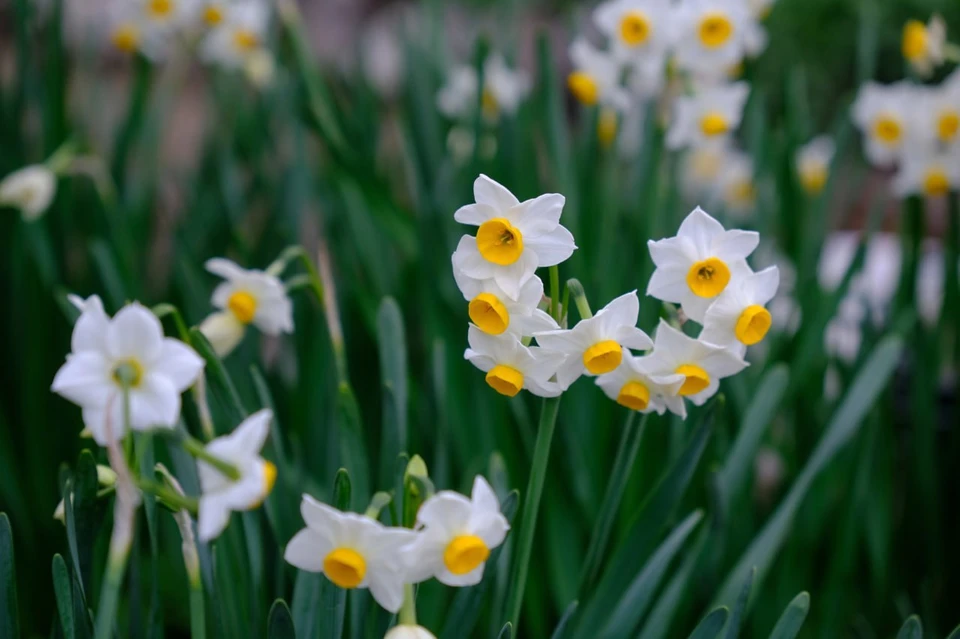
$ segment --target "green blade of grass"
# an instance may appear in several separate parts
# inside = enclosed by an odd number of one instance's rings
[[[802,592],[793,599],[782,614],[770,635],[770,639],[795,639],[801,628],[806,618],[809,611],[810,601],[810,595],[806,592]]]

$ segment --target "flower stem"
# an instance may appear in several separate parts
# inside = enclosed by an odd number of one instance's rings
[[[518,624],[533,545],[539,507],[545,480],[551,444],[554,435],[560,401],[560,397],[544,399],[531,470],[524,502],[520,524],[518,545],[511,573],[510,585],[511,589],[507,602],[508,619],[512,622],[514,628],[519,628]]]
[[[561,311],[559,303],[560,299],[560,290],[559,271],[558,266],[553,266],[549,268],[550,282],[550,315],[559,323],[561,319],[560,314]]]
[[[183,448],[190,454],[196,458],[205,462],[212,466],[232,481],[236,481],[240,479],[241,475],[238,469],[233,465],[213,455],[207,451],[203,443],[186,434],[185,433],[180,441]]]
[[[404,584],[404,598],[403,603],[398,615],[398,623],[401,625],[417,625],[417,621],[415,597],[414,584]]]
[[[142,478],[138,480],[137,485],[142,491],[153,494],[156,498],[176,510],[185,510],[195,515],[198,510],[198,502],[196,498],[192,498],[177,492],[158,482]]]
[[[574,302],[582,319],[589,319],[593,317],[592,311],[590,307],[583,286],[576,278],[567,281],[567,288],[574,300]]]

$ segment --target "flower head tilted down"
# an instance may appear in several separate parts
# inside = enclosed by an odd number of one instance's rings
[[[540,397],[554,397],[559,395],[563,390],[559,384],[550,380],[567,357],[562,353],[547,350],[542,348],[525,346],[517,336],[509,333],[498,336],[490,335],[471,325],[468,332],[468,340],[470,347],[465,352],[464,357],[482,371],[486,373],[486,382],[500,394],[510,397],[517,395],[523,388]]]
[[[520,336],[528,336],[540,331],[544,331],[558,328],[556,322],[545,312],[538,307],[543,297],[544,289],[542,280],[534,275],[521,286],[516,300],[511,299],[493,279],[479,280],[470,278],[454,267],[454,277],[459,288],[468,302],[468,314],[474,325],[487,334],[494,335],[510,332]]]
[[[20,210],[22,218],[27,221],[32,221],[42,216],[50,206],[56,193],[56,185],[57,179],[55,174],[47,165],[39,164],[25,167],[11,173],[0,181],[0,206],[10,206]]]
[[[649,358],[627,354],[616,369],[597,378],[596,383],[610,399],[625,407],[642,413],[655,412],[662,414],[667,410],[681,416],[685,416],[684,400],[678,394],[685,381],[685,376],[679,373],[663,374],[654,374],[648,370]]]
[[[927,25],[918,20],[910,20],[905,23],[902,34],[901,47],[904,57],[918,75],[922,77],[929,77],[937,67],[943,63],[945,58],[946,32],[946,23],[940,15],[933,15]]]
[[[835,153],[835,144],[829,136],[822,135],[815,138],[799,149],[796,156],[796,168],[800,183],[806,192],[811,195],[818,195],[823,189],[829,176],[830,165]]]
[[[725,290],[707,310],[700,339],[709,343],[728,347],[742,353],[746,347],[756,344],[763,340],[772,325],[772,315],[765,307],[775,297],[779,284],[779,269],[774,266],[755,273],[745,275],[729,285]]]

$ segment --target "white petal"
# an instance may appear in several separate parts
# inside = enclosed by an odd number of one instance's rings
[[[564,226],[558,226],[552,231],[540,236],[528,239],[524,238],[526,252],[531,251],[536,253],[538,267],[554,266],[568,259],[577,248],[572,234]]]
[[[582,334],[571,329],[560,329],[556,330],[536,333],[534,336],[538,345],[546,351],[550,351],[578,356],[582,356],[583,351],[591,345],[584,340]]]
[[[294,535],[286,547],[284,554],[284,560],[297,568],[311,572],[322,572],[325,558],[333,549],[325,537],[306,527]]]
[[[519,204],[519,200],[506,188],[485,175],[481,174],[474,182],[474,191],[475,201],[479,204],[485,205],[492,208],[498,214],[506,211]]]
[[[230,509],[215,495],[205,495],[200,497],[197,523],[198,527],[198,534],[200,541],[207,542],[219,536],[227,526],[230,516]]]
[[[138,387],[130,391],[130,413],[131,427],[135,430],[149,430],[155,427],[172,427],[176,422],[180,414],[181,402],[180,396],[173,383],[163,376],[153,373],[145,376]]]
[[[470,572],[463,575],[456,575],[452,573],[445,567],[443,571],[436,576],[437,580],[448,586],[455,587],[462,587],[476,585],[482,580],[485,562]]]
[[[203,321],[199,328],[201,332],[210,342],[216,354],[221,358],[227,356],[239,343],[242,339],[245,331],[245,326],[229,311],[212,313]]]
[[[454,217],[455,221],[464,224],[478,226],[491,219],[500,216],[500,211],[493,208],[486,204],[477,203],[475,204],[468,204],[461,207],[455,212]]]
[[[713,245],[717,253],[717,256],[724,260],[731,261],[746,258],[755,250],[759,243],[759,233],[751,231],[732,230],[726,232],[720,237],[716,239]]]
[[[569,356],[560,366],[556,373],[557,382],[562,389],[568,389],[579,377],[585,373],[585,368],[583,363],[583,359],[582,354]]]
[[[400,572],[371,570],[368,574],[370,592],[379,605],[389,612],[394,613],[398,612],[403,602],[404,592],[403,574]]]
[[[764,305],[770,302],[776,295],[780,280],[779,271],[778,267],[773,266],[756,273],[755,278],[756,291],[755,292],[758,304]]]
[[[64,365],[59,369],[52,383],[51,390],[61,395],[73,403],[83,406],[103,406],[110,394],[116,391],[116,385],[112,382],[110,364],[100,353],[88,351],[71,354]]]
[[[524,237],[526,244],[531,239],[551,233],[557,229],[565,202],[564,196],[557,194],[544,194],[522,203],[511,211],[511,218]]]
[[[493,264],[484,259],[477,248],[476,238],[465,234],[460,240],[452,258],[454,266],[468,276],[477,279],[486,279],[493,278],[498,268]]]
[[[109,325],[109,318],[104,310],[102,302],[98,296],[94,295],[81,302],[81,313],[74,326],[71,341],[71,350],[75,353],[88,350],[105,352],[105,340],[107,329]]]
[[[498,266],[493,269],[493,277],[496,282],[512,301],[519,297],[521,287],[533,276],[538,265],[538,256],[530,250],[525,249],[518,260],[509,266]]]
[[[153,313],[137,302],[122,308],[111,321],[106,333],[106,344],[110,357],[115,360],[134,359],[142,366],[150,366],[162,352],[163,330],[159,320]]]
[[[496,494],[491,486],[483,476],[477,475],[473,484],[471,498],[474,506],[483,511],[500,513],[500,505]]]
[[[205,264],[205,268],[211,273],[218,275],[227,280],[231,280],[243,278],[247,273],[247,271],[233,262],[224,258],[211,258]]]
[[[689,286],[686,281],[687,269],[683,269],[667,267],[658,267],[652,275],[645,294],[667,302],[680,303],[688,296]]]
[[[510,322],[510,330],[522,336],[528,337],[540,332],[558,330],[558,325],[554,319],[547,313],[538,309],[534,309],[530,315],[524,315],[512,316]]]
[[[440,491],[423,503],[417,515],[417,522],[436,532],[448,538],[456,535],[458,530],[462,529],[468,521],[472,508],[471,502],[466,497],[452,491]]]
[[[178,340],[170,338],[163,339],[161,354],[159,358],[151,367],[151,371],[162,375],[172,382],[178,392],[182,392],[194,384],[206,362],[190,347]]]
[[[639,300],[635,290],[617,297],[597,313],[598,327],[601,335],[606,336],[614,334],[621,327],[635,327],[638,320],[639,314]]]
[[[698,249],[703,250],[711,246],[714,238],[724,233],[724,228],[718,221],[697,206],[684,220],[680,226],[677,235],[690,238]]]
[[[614,339],[623,346],[629,349],[640,350],[648,350],[653,347],[653,343],[649,336],[639,328],[631,326],[621,328]]]
[[[470,526],[474,534],[482,539],[488,548],[492,549],[498,546],[503,542],[510,527],[505,517],[500,512],[481,512],[475,513],[471,520]]]
[[[273,412],[269,409],[261,409],[244,420],[238,425],[233,434],[242,449],[256,456],[263,447],[269,434],[270,425],[273,418]]]
[[[111,395],[103,406],[84,406],[82,412],[83,423],[91,433],[95,441],[101,446],[105,446],[112,440],[118,440],[126,434],[126,430],[124,422],[122,402],[118,400],[117,395]]]

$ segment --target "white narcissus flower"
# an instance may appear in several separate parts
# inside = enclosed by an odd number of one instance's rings
[[[475,326],[470,326],[468,333],[469,348],[465,352],[464,357],[486,374],[485,380],[496,392],[512,398],[523,389],[542,397],[556,397],[563,391],[557,383],[549,381],[564,360],[564,354],[547,351],[541,348],[524,346],[515,335],[508,333],[497,336],[487,335]]]
[[[741,354],[745,347],[759,343],[766,335],[772,324],[772,315],[765,307],[776,295],[780,280],[778,267],[774,266],[758,272],[746,275],[730,286],[714,301],[707,310],[699,339],[704,342],[737,349]]]
[[[596,383],[610,399],[627,408],[643,413],[656,412],[662,415],[667,409],[683,418],[687,415],[683,399],[677,394],[685,380],[685,376],[675,373],[664,375],[652,375],[645,368],[646,358],[627,354],[617,368],[611,372],[598,377]]]
[[[672,38],[672,28],[671,19],[674,11],[670,0],[607,0],[594,10],[593,17],[598,27],[612,42],[616,51],[625,57],[648,56],[662,56],[670,45]]]
[[[442,584],[455,587],[472,586],[481,581],[490,551],[502,543],[510,527],[500,510],[500,504],[494,491],[484,478],[478,475],[475,479],[470,499],[453,491],[440,491],[423,503],[417,515],[417,533],[414,541],[402,550],[408,561],[407,579],[415,584],[435,576]]]
[[[960,69],[956,69],[937,86],[923,88],[922,110],[923,114],[918,123],[919,135],[923,143],[945,147],[960,146]]]
[[[395,626],[388,631],[383,639],[436,639],[435,635],[421,625],[402,624]]]
[[[717,194],[722,202],[725,209],[731,216],[741,219],[754,210],[757,198],[754,176],[754,167],[752,159],[748,154],[738,150],[732,150],[728,152],[719,174],[717,184]]]
[[[591,318],[581,320],[572,329],[543,332],[535,335],[538,345],[548,352],[562,353],[566,359],[557,371],[557,381],[564,390],[583,374],[600,375],[611,372],[619,366],[624,356],[629,356],[629,349],[646,350],[653,346],[649,336],[636,326],[639,314],[639,300],[634,290],[613,300]]]
[[[355,513],[343,512],[320,502],[304,494],[300,510],[307,526],[290,540],[284,552],[284,560],[302,570],[322,573],[334,584],[343,589],[369,588],[374,599],[387,611],[396,613],[402,605],[406,578],[403,549],[417,537],[414,531],[401,528],[389,528],[371,518]]]
[[[156,62],[167,57],[174,38],[178,36],[180,31],[195,17],[195,3],[191,0],[125,0],[112,3],[109,12],[111,42],[118,49],[126,53],[132,53],[139,50],[150,60]]]
[[[918,20],[910,20],[905,23],[903,30],[901,47],[904,57],[917,73],[924,78],[931,75],[937,66],[943,64],[945,58],[946,38],[946,23],[940,15],[933,15],[927,25]]]
[[[530,80],[525,72],[510,69],[501,55],[492,53],[484,62],[484,80],[480,102],[483,116],[489,122],[495,122],[501,113],[514,114],[530,90]],[[461,65],[452,70],[445,85],[441,88],[437,96],[438,109],[449,118],[458,119],[469,117],[475,111],[478,101],[478,80],[475,68],[469,65]]]
[[[808,194],[815,195],[820,193],[825,185],[829,174],[830,165],[835,153],[835,144],[829,136],[823,135],[817,137],[798,149],[795,160],[797,171],[801,185]]]
[[[729,136],[739,127],[749,91],[749,85],[743,81],[712,86],[702,86],[695,94],[678,98],[675,104],[671,123],[666,138],[667,147],[677,149],[700,145],[705,142]]]
[[[956,145],[948,151],[937,151],[920,145],[910,147],[904,151],[899,170],[894,179],[893,185],[895,193],[902,197],[915,194],[930,197],[942,196],[960,187],[960,145]]]
[[[14,207],[19,209],[24,220],[29,221],[39,218],[49,207],[54,197],[56,190],[56,176],[53,171],[43,164],[27,166],[9,174],[0,181],[0,206],[4,205]]]
[[[122,438],[126,432],[124,401],[124,385],[129,388],[129,425],[133,430],[144,431],[156,427],[173,428],[180,414],[181,404],[180,394],[195,382],[205,363],[190,347],[175,339],[165,338],[160,322],[152,312],[136,302],[121,309],[112,319],[107,316],[99,297],[93,296],[85,300],[74,297],[70,299],[82,312],[74,327],[70,354],[54,378],[51,389],[82,408],[83,420],[96,442],[102,446],[109,444],[108,430],[114,440]]]
[[[468,302],[468,313],[471,321],[484,332],[493,335],[498,335],[508,331],[519,336],[530,336],[537,332],[555,329],[559,326],[549,314],[539,309],[538,305],[543,297],[544,286],[540,278],[534,276],[523,285],[516,301],[510,299],[494,280],[476,280],[465,275],[454,267],[454,276],[460,290]]]
[[[734,375],[742,371],[748,364],[734,351],[696,339],[687,336],[661,319],[655,335],[653,351],[643,359],[645,368],[655,375],[679,374],[684,376],[684,381],[678,391],[679,395],[688,398],[698,406],[704,403],[718,391],[720,379]]]
[[[899,158],[909,135],[908,127],[912,117],[910,113],[914,106],[916,91],[910,83],[904,81],[889,85],[881,85],[870,81],[861,87],[852,108],[852,118],[866,138],[865,153],[870,162],[881,167],[887,167],[895,163]]]
[[[219,536],[227,525],[231,512],[250,510],[260,506],[271,491],[275,482],[277,470],[274,464],[262,458],[260,452],[267,438],[273,414],[270,409],[263,409],[247,418],[230,434],[218,437],[206,444],[205,449],[211,455],[233,466],[239,473],[239,479],[232,479],[216,468],[203,460],[197,461],[201,495],[199,501],[198,524],[198,534],[201,541],[209,541]]]
[[[628,117],[631,112],[636,112],[638,107],[644,107],[644,102],[655,99],[663,94],[666,81],[666,74],[667,64],[665,55],[652,55],[628,60],[626,68],[626,84],[634,100],[625,110],[624,117]]]
[[[262,0],[237,0],[220,6],[222,12],[205,37],[200,47],[200,56],[204,61],[229,69],[242,69],[250,56],[264,48],[269,17],[269,6]]]
[[[463,206],[454,214],[457,222],[479,227],[475,237],[466,235],[462,237],[452,258],[454,268],[475,279],[493,279],[511,299],[516,300],[524,284],[533,277],[536,268],[555,265],[568,259],[576,248],[572,234],[559,223],[565,199],[561,194],[545,194],[522,203],[506,188],[484,175],[480,175],[473,184],[476,203]]]
[[[292,305],[282,281],[276,276],[257,270],[246,270],[227,259],[214,258],[207,261],[205,265],[208,271],[225,279],[214,291],[212,297],[212,305],[223,310],[207,317],[201,325],[200,330],[210,341],[218,355],[224,356],[230,352],[242,338],[246,326],[252,323],[265,334],[274,336],[293,331]]]
[[[682,159],[683,167],[681,174],[681,184],[685,197],[691,200],[696,200],[708,195],[712,196],[715,191],[718,180],[728,155],[732,151],[729,138],[724,136],[688,149]]]
[[[589,106],[600,105],[609,107],[622,112],[630,106],[630,95],[621,84],[621,74],[623,70],[623,63],[614,55],[597,49],[584,39],[578,38],[570,45],[569,53],[574,69],[567,78],[568,87],[573,95],[583,104]]]
[[[708,76],[721,78],[741,62],[746,52],[748,41],[748,24],[752,19],[743,0],[686,0],[676,8],[676,33],[674,45],[674,59],[679,67],[701,77]]]
[[[719,222],[698,207],[681,223],[676,236],[656,241],[648,240],[648,247],[656,268],[648,284],[647,294],[664,301],[681,304],[686,315],[701,324],[708,306],[731,282],[751,272],[745,259],[756,249],[760,237],[755,231],[725,230]]]

